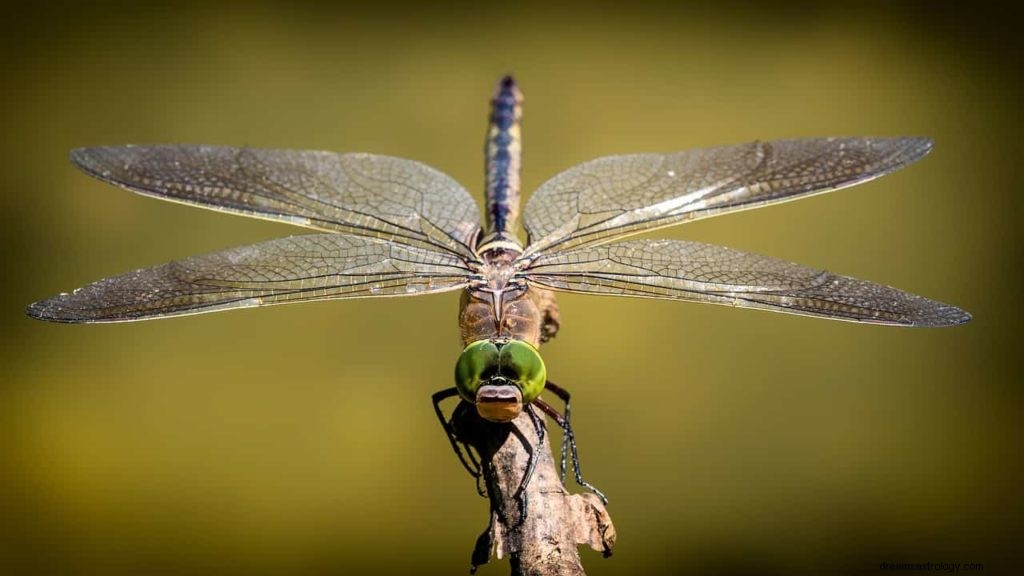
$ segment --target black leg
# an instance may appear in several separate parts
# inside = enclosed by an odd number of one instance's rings
[[[571,417],[570,394],[567,390],[550,381],[546,381],[545,385],[545,389],[551,392],[563,401],[564,405],[564,418],[565,424],[561,426],[563,429],[560,458],[560,473],[563,484],[566,476],[568,447],[569,440],[572,436],[571,427]]]
[[[535,447],[531,447],[529,443],[523,438],[523,442],[529,452],[529,458],[527,467],[522,480],[516,492],[515,497],[519,503],[519,517],[517,526],[522,524],[526,518],[528,505],[528,493],[526,489],[534,474],[537,464],[539,460],[540,450]],[[545,440],[546,435],[546,431],[543,420],[532,408],[529,404],[523,407],[529,415],[535,427],[537,435],[537,446],[542,445]]]
[[[438,392],[432,395],[432,399],[435,413],[451,444],[453,450],[466,470],[473,476],[476,481],[478,493],[482,496],[486,495],[481,485],[482,473],[481,464],[472,452],[470,447],[459,441],[450,421],[446,419],[440,406],[441,402],[449,398],[459,396],[456,388],[452,387]]]
[[[579,460],[578,452],[573,431],[569,419],[570,414],[569,403],[569,392],[548,381],[546,388],[563,400],[566,406],[564,417],[548,404],[540,399],[534,400],[534,404],[553,419],[563,429],[563,446],[567,441],[572,458],[576,483],[586,488],[599,497],[607,505],[607,499],[603,493],[583,478]],[[565,457],[563,448],[563,462]]]

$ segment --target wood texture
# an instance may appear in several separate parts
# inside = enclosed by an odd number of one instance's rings
[[[526,411],[509,424],[497,424],[484,421],[472,410],[459,410],[452,421],[458,437],[474,448],[482,459],[485,483],[491,507],[490,526],[480,537],[473,555],[473,572],[493,554],[500,558],[509,556],[513,576],[585,575],[577,548],[581,544],[586,544],[606,557],[610,555],[616,539],[616,532],[604,504],[594,494],[570,494],[562,484],[550,448],[546,433],[541,439],[537,425]],[[531,456],[535,450],[539,455],[533,476],[522,495],[518,493]],[[521,515],[521,497],[526,497],[526,516]]]

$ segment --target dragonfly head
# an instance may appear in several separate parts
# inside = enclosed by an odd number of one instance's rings
[[[455,370],[456,387],[462,399],[475,405],[480,416],[487,420],[495,422],[508,422],[518,416],[524,406],[537,399],[546,384],[546,368],[536,348],[523,341],[507,339],[490,339],[473,342],[466,347],[458,359]]]

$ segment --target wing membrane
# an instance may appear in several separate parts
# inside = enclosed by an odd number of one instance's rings
[[[74,291],[30,305],[26,311],[32,317],[44,320],[71,323],[120,322],[293,302],[361,297],[413,295],[454,290],[466,285],[468,271],[458,256],[370,238],[341,234],[312,234],[284,238],[186,259],[101,280]]]
[[[777,259],[714,245],[674,240],[633,240],[538,256],[526,272],[528,280],[543,287],[573,292],[683,300],[761,309],[859,322],[914,326],[944,326],[966,323],[971,316],[960,309],[889,287],[806,267]]]
[[[735,210],[745,209],[854,185],[895,170],[923,157],[931,148],[931,141],[923,138],[830,138],[759,142],[665,154],[643,154],[607,157],[589,161],[559,174],[542,185],[527,202],[523,219],[529,235],[529,243],[524,257],[550,250],[564,250],[611,241],[624,236]]]
[[[455,180],[432,168],[414,161],[369,154],[338,154],[329,152],[278,150],[208,146],[158,145],[83,148],[72,151],[70,160],[86,173],[105,181],[142,194],[218,210],[277,220],[326,231],[336,231],[443,249],[471,260],[474,256],[468,245],[479,228],[479,211],[469,194]]]

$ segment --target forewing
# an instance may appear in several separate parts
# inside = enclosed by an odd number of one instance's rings
[[[846,187],[886,174],[921,158],[931,149],[931,141],[923,138],[828,138],[759,142],[665,154],[643,154],[607,157],[589,161],[559,174],[542,185],[527,202],[523,220],[530,237],[525,256],[552,250],[565,250],[614,240],[623,236],[735,210],[745,209]]]
[[[197,206],[275,220],[327,231],[336,231],[443,249],[468,259],[474,258],[468,245],[479,229],[479,210],[467,191],[450,177],[426,165],[409,160],[369,154],[338,154],[329,152],[176,145],[80,148],[71,152],[71,162],[90,175],[138,193]]]
[[[460,258],[452,254],[347,234],[313,234],[284,238],[186,259],[98,281],[77,290],[29,305],[28,316],[48,321],[80,323],[129,321],[275,304],[330,299],[412,295],[453,290],[466,285],[468,272]]]
[[[683,300],[752,308],[859,322],[914,326],[944,326],[966,323],[971,316],[960,309],[890,287],[814,269],[777,259],[714,245],[674,240],[632,240],[538,256],[524,274],[530,283],[548,288],[573,292]]]

